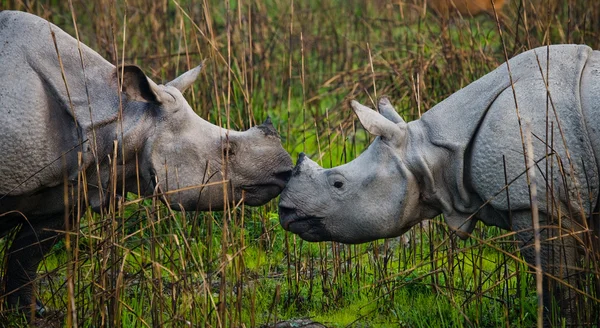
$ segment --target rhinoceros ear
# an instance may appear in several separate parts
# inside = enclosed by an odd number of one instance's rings
[[[406,123],[402,118],[396,111],[391,103],[388,98],[384,96],[379,100],[378,107],[380,114],[382,115],[389,120],[397,124],[402,126],[406,125]]]
[[[139,67],[134,65],[124,65],[115,69],[115,76],[121,81],[122,90],[130,100],[146,102],[152,102],[159,103],[160,99],[159,95],[160,91],[157,85],[147,77]]]
[[[204,65],[204,60],[201,64],[190,70],[184,73],[178,77],[171,81],[166,84],[166,86],[171,86],[176,88],[182,93],[192,85],[196,80]]]
[[[361,123],[368,132],[375,135],[391,141],[401,141],[404,136],[404,129],[375,111],[353,100],[351,103],[352,108],[358,117]]]

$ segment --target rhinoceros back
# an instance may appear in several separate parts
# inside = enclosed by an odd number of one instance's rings
[[[580,89],[583,118],[585,121],[589,140],[593,149],[599,174],[600,172],[600,51],[594,51],[589,57],[581,77],[581,87]]]
[[[71,179],[78,169],[77,152],[84,153],[84,162],[90,162],[89,149],[90,127],[94,124],[113,120],[116,114],[115,95],[108,82],[114,66],[83,44],[79,44],[83,56],[79,55],[78,44],[76,40],[55,26],[36,16],[22,12],[2,11],[0,15],[0,118],[2,125],[0,132],[0,152],[2,156],[0,163],[0,195],[17,195],[28,194],[44,188],[61,184],[66,176]],[[63,65],[59,64],[57,48]],[[81,56],[85,67],[84,73]]]
[[[503,90],[485,111],[485,115],[473,137],[471,148],[465,155],[468,159],[468,178],[472,187],[483,201],[488,201],[496,210],[526,210],[531,207],[525,171],[525,158],[521,132],[525,134],[528,128],[532,133],[534,156],[536,163],[537,204],[542,212],[562,210],[564,215],[568,211],[587,215],[596,206],[599,183],[597,158],[600,154],[598,129],[600,125],[600,80],[596,77],[600,68],[600,53],[585,46],[561,45],[538,48],[524,53],[509,61],[514,83],[514,89],[509,87]],[[500,69],[506,73],[504,79],[509,80],[507,67],[503,65]],[[504,188],[509,181],[508,193]],[[544,83],[548,79],[548,90]]]

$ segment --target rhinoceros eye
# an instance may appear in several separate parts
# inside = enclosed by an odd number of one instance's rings
[[[347,180],[341,173],[336,171],[337,170],[333,170],[326,173],[327,177],[327,180],[328,184],[336,194],[340,194],[345,192],[347,188],[345,185],[348,181]]]

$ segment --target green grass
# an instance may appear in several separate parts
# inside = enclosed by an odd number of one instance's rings
[[[499,230],[478,225],[473,238],[463,242],[450,237],[441,217],[432,222],[433,229],[413,228],[408,246],[398,238],[359,245],[305,242],[280,228],[275,201],[261,208],[237,208],[225,213],[171,213],[151,198],[108,213],[104,218],[90,212],[83,217],[71,251],[60,242],[40,267],[41,300],[58,312],[39,325],[66,325],[67,303],[73,298],[78,326],[260,327],[284,320],[308,317],[332,327],[526,327],[535,326],[536,300],[534,281],[523,264],[509,255],[519,255],[512,238]],[[450,20],[423,13],[416,1],[346,1],[338,0],[280,1],[216,1],[115,1],[72,1],[81,39],[114,64],[124,50],[126,62],[138,64],[154,80],[161,83],[207,58],[207,68],[186,97],[198,114],[216,124],[242,130],[271,117],[293,159],[302,150],[326,168],[352,161],[369,144],[371,137],[357,124],[347,104],[351,98],[365,102],[387,94],[405,119],[412,120],[457,90],[485,74],[504,61],[503,40],[509,57],[526,49],[548,43],[586,43],[598,49],[600,28],[590,17],[598,17],[600,4],[577,1],[512,1],[504,11],[501,40],[496,21],[488,15]],[[74,36],[74,27],[68,2],[53,0],[30,2],[0,0],[0,8],[26,10],[48,18]],[[5,325],[26,325],[24,319],[7,311],[0,313],[0,322]],[[75,295],[69,295],[64,285],[68,267],[74,273]],[[134,202],[137,196],[128,194],[127,201]],[[528,26],[522,24],[526,13]]]

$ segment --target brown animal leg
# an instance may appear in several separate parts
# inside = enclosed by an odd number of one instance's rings
[[[3,279],[5,288],[6,301],[9,306],[22,310],[30,309],[34,309],[39,313],[43,309],[43,305],[36,300],[34,296],[34,283],[37,276],[37,268],[46,253],[52,248],[60,234],[54,231],[45,230],[45,228],[60,229],[61,224],[54,224],[54,227],[51,223],[61,222],[63,220],[56,221],[56,217],[50,218],[37,218],[26,223],[24,223],[16,235],[8,252],[6,271]]]

